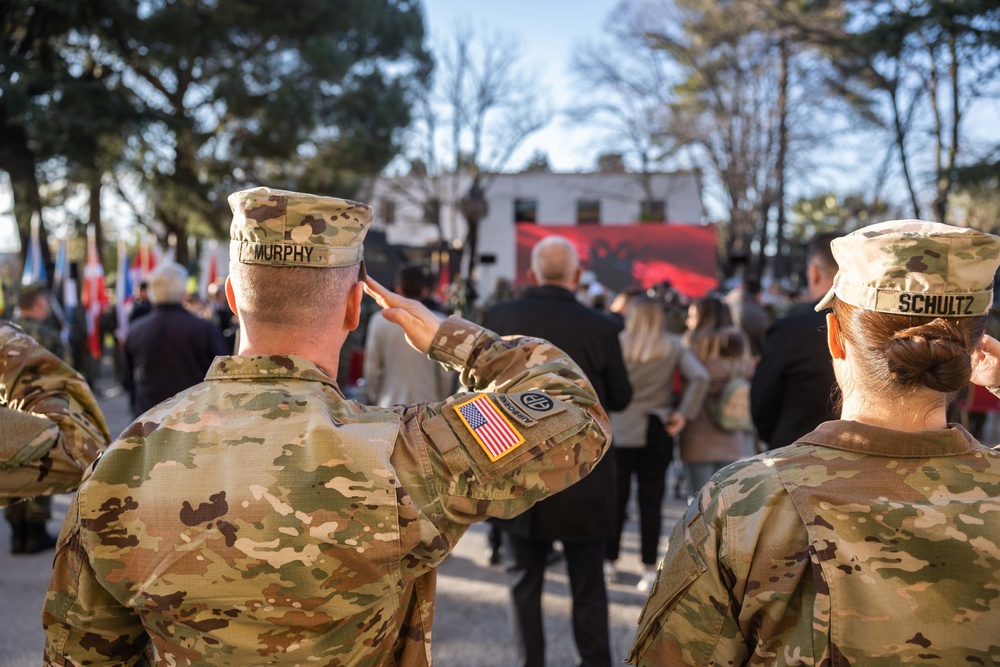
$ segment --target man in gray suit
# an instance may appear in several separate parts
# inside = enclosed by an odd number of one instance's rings
[[[387,322],[378,311],[371,318],[368,325],[363,372],[371,401],[381,407],[442,401],[453,393],[456,381],[456,375],[428,357],[416,351],[406,340],[402,330],[398,326]],[[427,280],[421,267],[414,265],[406,265],[398,272],[395,291],[407,298],[424,301],[428,293]]]

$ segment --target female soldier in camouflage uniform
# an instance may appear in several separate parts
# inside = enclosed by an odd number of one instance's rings
[[[671,536],[669,550],[642,615],[630,662],[641,665],[990,665],[1000,663],[1000,454],[977,443],[962,426],[945,422],[948,398],[969,382],[975,357],[976,381],[1000,385],[996,341],[983,335],[994,273],[1000,260],[1000,238],[975,231],[920,221],[895,221],[871,226],[832,242],[840,268],[831,291],[816,308],[834,307],[827,317],[829,346],[843,399],[842,420],[826,422],[796,443],[724,469],[705,486]]]

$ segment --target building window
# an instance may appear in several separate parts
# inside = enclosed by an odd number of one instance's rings
[[[520,222],[537,223],[537,199],[514,199],[514,223]]]
[[[577,200],[577,224],[600,224],[600,200]]]
[[[396,201],[388,199],[382,199],[380,206],[381,217],[385,225],[390,225],[396,223]]]
[[[435,197],[434,198],[430,198],[424,202],[424,222],[429,224],[440,225],[441,204],[440,200]]]
[[[646,200],[641,202],[640,209],[639,221],[643,223],[656,222],[665,222],[666,218],[665,209],[665,200]]]

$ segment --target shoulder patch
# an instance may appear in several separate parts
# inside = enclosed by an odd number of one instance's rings
[[[526,426],[531,426],[538,421],[565,411],[566,407],[562,402],[557,401],[543,392],[537,391],[530,391],[521,393],[496,395],[496,399],[505,413]]]
[[[512,397],[506,394],[499,394],[495,396],[497,404],[502,408],[504,413],[522,424],[526,426],[530,426],[536,423],[536,419],[530,415],[521,407],[516,403]]]
[[[487,395],[481,394],[454,407],[462,422],[483,449],[491,461],[495,462],[526,442],[523,437],[500,411]]]

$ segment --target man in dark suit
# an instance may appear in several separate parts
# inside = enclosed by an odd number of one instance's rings
[[[552,497],[537,503],[532,509],[505,524],[517,563],[517,578],[511,589],[515,628],[524,667],[544,666],[544,641],[541,604],[545,565],[554,539],[562,543],[572,592],[574,636],[583,667],[611,667],[606,586],[603,577],[604,543],[616,533],[614,473],[614,457],[605,457],[583,481]],[[545,338],[568,354],[587,373],[606,412],[625,409],[632,395],[618,340],[620,324],[577,301],[574,296],[581,272],[575,247],[564,237],[551,236],[538,243],[532,251],[530,278],[534,285],[523,298],[493,306],[485,315],[484,325],[503,335],[519,334]]]
[[[751,394],[751,415],[760,438],[772,449],[791,444],[823,422],[839,418],[839,395],[828,348],[824,312],[815,312],[813,308],[832,286],[838,267],[830,249],[830,242],[842,234],[829,232],[816,235],[808,245],[806,277],[810,302],[793,308],[787,316],[776,321],[768,330],[761,357],[753,376]]]
[[[227,344],[218,328],[212,323],[189,312],[181,303],[186,291],[187,271],[179,265],[170,263],[159,266],[150,277],[149,294],[153,307],[151,312],[134,321],[126,337],[123,374],[126,388],[129,392],[133,416],[137,417],[162,401],[204,380],[205,375],[215,357],[232,353],[232,346]]]

